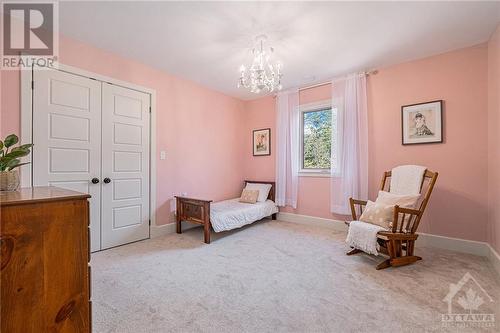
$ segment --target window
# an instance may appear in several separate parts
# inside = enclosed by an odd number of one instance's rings
[[[301,144],[301,174],[330,174],[331,162],[332,121],[332,111],[330,105],[324,103],[320,105],[301,106],[301,126],[300,130]]]

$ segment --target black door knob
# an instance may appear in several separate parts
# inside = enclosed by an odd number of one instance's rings
[[[107,177],[105,179],[104,177],[104,181],[103,179],[104,183],[106,183],[106,184],[111,182],[111,179]]]
[[[99,179],[98,178],[94,178],[90,181],[94,184],[95,184],[99,183]]]

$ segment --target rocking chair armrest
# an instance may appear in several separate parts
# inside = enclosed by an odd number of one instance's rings
[[[356,207],[355,205],[360,205],[358,206],[362,207],[367,205],[367,201],[350,198],[349,199],[350,205],[352,218],[353,220],[357,220]]]
[[[390,241],[391,239],[398,240],[415,240],[418,238],[418,234],[404,233],[397,233],[390,231],[381,231],[377,233],[379,234],[378,235],[387,237]]]
[[[365,206],[367,205],[367,201],[363,200],[361,200],[350,198],[351,203]]]
[[[400,213],[408,214],[412,215],[416,215],[416,216],[420,215],[421,212],[418,210],[409,208],[401,207],[397,205],[395,207],[395,214]]]

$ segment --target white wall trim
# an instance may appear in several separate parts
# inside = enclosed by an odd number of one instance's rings
[[[150,234],[150,238],[155,238],[170,234],[176,233],[176,224],[174,223],[167,223],[169,224],[159,225],[151,225]]]
[[[151,89],[150,94],[150,104],[151,108],[150,123],[150,206],[150,237],[151,239],[151,227],[156,225],[156,217],[157,197],[156,195],[157,191],[156,172],[157,168],[156,164],[157,150],[156,140],[157,136],[156,124],[157,120],[156,103],[156,91]]]
[[[156,226],[156,193],[157,189],[156,174],[156,148],[156,123],[157,119],[156,100],[156,90],[146,87],[109,77],[57,62],[53,67],[54,69],[69,73],[105,82],[126,88],[131,89],[150,94],[151,117],[150,118],[150,206],[150,218],[151,222],[150,233],[151,238],[152,226]],[[21,139],[21,143],[32,143],[32,94],[31,85],[33,70],[21,70],[21,117],[20,121]],[[26,187],[31,187],[31,164],[21,167],[21,186]]]
[[[488,258],[496,272],[500,275],[500,255],[486,242],[475,241],[436,235],[423,233],[419,233],[419,241],[416,243],[418,247],[431,247],[444,249],[458,252],[471,254],[481,256]],[[283,212],[278,213],[278,220],[308,225],[315,225],[330,228],[334,230],[347,232],[348,228],[343,221],[310,216]]]
[[[51,68],[55,69],[72,74],[73,74],[109,83],[115,85],[122,86],[122,87],[135,90],[153,95],[156,97],[156,90],[143,86],[124,81],[103,75],[99,74],[76,67],[68,65],[63,64],[57,61]]]
[[[348,228],[344,221],[337,220],[310,216],[284,212],[279,212],[277,218],[279,220],[288,222],[292,222],[307,225],[315,225],[330,228],[334,230],[347,232]]]
[[[494,248],[489,244],[487,244],[489,248],[489,259],[492,264],[494,269],[498,274],[500,277],[500,256],[498,252],[496,252]]]
[[[32,70],[22,69],[20,75],[21,75],[20,88],[21,105],[20,126],[20,140],[22,144],[32,143],[32,91],[31,87],[32,75]],[[31,171],[32,153],[23,160],[31,163],[20,167],[20,175],[21,187],[31,187]]]
[[[176,223],[169,223],[167,224],[151,226],[151,238],[155,238],[167,235],[176,233]],[[200,225],[187,222],[183,222],[182,225],[182,230],[183,232],[193,228],[200,227],[202,227]]]
[[[444,249],[451,250],[458,252],[472,254],[480,256],[488,256],[489,254],[488,244],[484,242],[468,240],[464,239],[456,238],[424,233],[419,233],[418,246],[421,247],[431,247]]]

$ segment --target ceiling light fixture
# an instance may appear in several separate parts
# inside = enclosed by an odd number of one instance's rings
[[[240,77],[238,83],[238,88],[243,87],[249,89],[254,93],[259,93],[262,91],[271,92],[275,90],[281,90],[282,86],[281,83],[281,79],[283,75],[281,72],[282,67],[281,63],[277,62],[274,64],[271,63],[270,58],[274,50],[271,46],[267,52],[264,48],[264,44],[267,39],[267,35],[260,35],[256,37],[256,45],[253,49],[252,52],[254,56],[251,66],[248,70],[243,64],[240,68]]]

